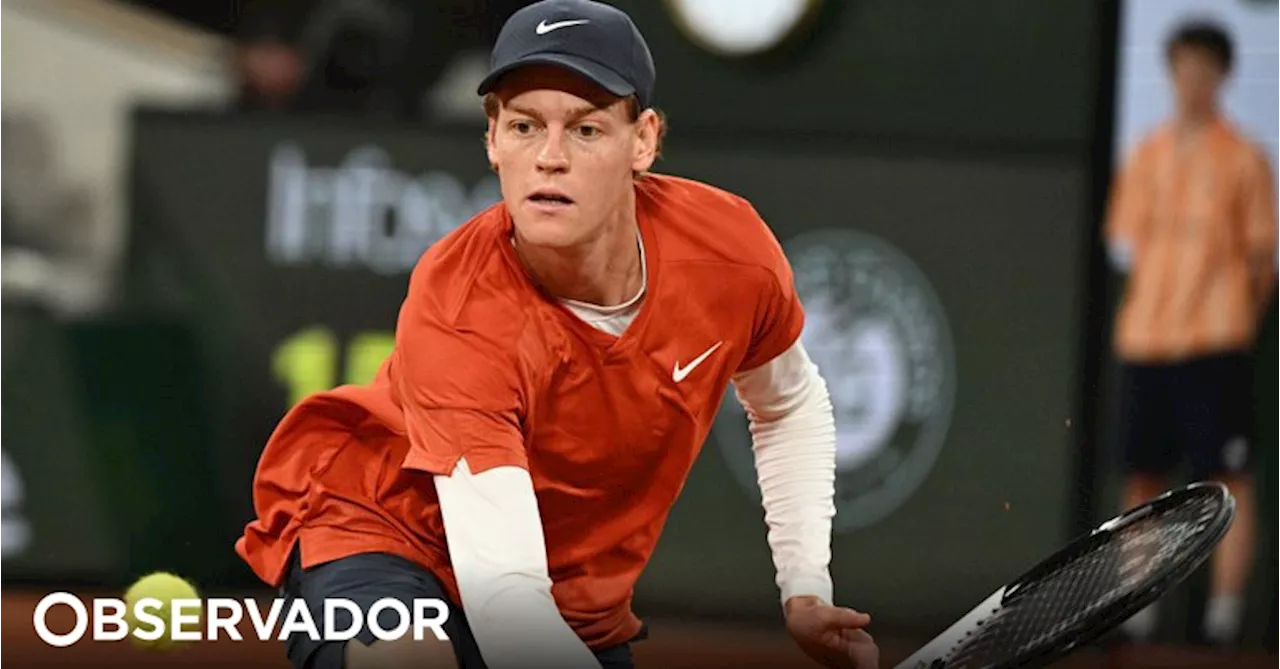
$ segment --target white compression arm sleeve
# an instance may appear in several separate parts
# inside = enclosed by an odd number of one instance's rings
[[[473,475],[464,458],[457,465],[452,476],[434,476],[443,518],[450,556],[461,596],[462,606],[486,664],[493,669],[574,669],[583,668],[600,669],[598,660],[562,618],[552,594],[539,509],[529,472],[517,467],[498,467]]]
[[[770,545],[783,604],[793,596],[812,595],[832,604],[832,583],[829,570],[832,520],[835,514],[834,501],[835,460],[836,451],[834,417],[826,384],[799,341],[767,364],[733,377],[736,393],[748,414],[755,461]]]

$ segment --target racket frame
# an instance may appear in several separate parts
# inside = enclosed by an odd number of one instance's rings
[[[1185,498],[1202,490],[1211,490],[1220,500],[1218,511],[1208,525],[1213,531],[1201,534],[1184,554],[1190,557],[1175,562],[1175,567],[1167,569],[1145,586],[1122,597],[1107,607],[1104,613],[1089,619],[1085,629],[1068,633],[1069,639],[1046,644],[995,666],[999,669],[1012,669],[1029,666],[1042,666],[1062,658],[1110,631],[1192,574],[1209,558],[1234,521],[1235,501],[1224,484],[1206,481],[1193,483],[1167,492],[1102,523],[1092,530],[1079,536],[996,592],[907,659],[897,665],[895,669],[946,669],[944,657],[994,612],[1004,605],[1017,599],[1022,588],[1049,573],[1080,554],[1091,545],[1107,541],[1110,536],[1132,524],[1176,505]]]

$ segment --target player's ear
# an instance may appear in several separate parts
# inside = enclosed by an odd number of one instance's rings
[[[485,138],[485,142],[487,158],[490,164],[491,168],[497,171],[498,165],[495,142],[496,129],[497,125],[495,116],[489,116]]]
[[[661,120],[656,111],[652,109],[645,109],[639,116],[635,124],[635,132],[633,146],[633,161],[632,166],[633,172],[640,173],[648,171],[656,160],[660,136]]]

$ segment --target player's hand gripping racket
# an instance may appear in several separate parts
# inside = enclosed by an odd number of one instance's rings
[[[1110,520],[1077,539],[1001,589],[904,662],[896,669],[964,669],[1045,666],[1109,631],[1180,583],[1204,562],[1227,531],[1234,517],[1235,501],[1224,486],[1217,483],[1198,483],[1167,493]]]

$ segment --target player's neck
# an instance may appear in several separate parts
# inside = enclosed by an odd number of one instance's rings
[[[1217,117],[1217,108],[1211,107],[1190,107],[1179,109],[1175,117],[1175,127],[1179,135],[1186,137],[1197,135],[1212,124]]]
[[[522,261],[535,280],[549,293],[558,298],[578,301],[601,306],[614,306],[631,300],[641,288],[643,273],[639,248],[637,243],[638,227],[633,207],[602,226],[600,234],[578,246],[570,248],[551,248],[532,245],[523,241],[516,234],[515,247]]]

